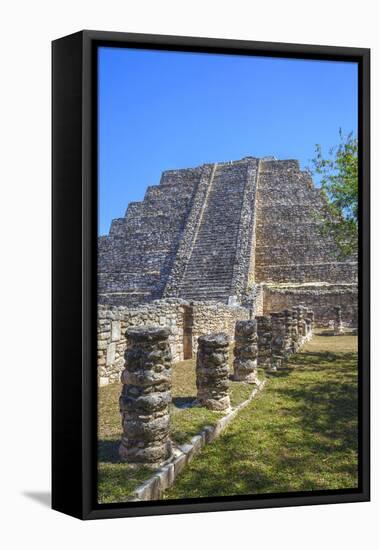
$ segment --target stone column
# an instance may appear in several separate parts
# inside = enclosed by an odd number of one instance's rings
[[[308,312],[308,316],[310,320],[311,332],[313,337],[314,325],[314,314],[313,310],[309,310]]]
[[[272,312],[271,315],[272,337],[271,346],[271,358],[270,371],[273,372],[277,371],[282,365],[285,358],[285,348],[286,334],[285,319],[284,312]]]
[[[313,336],[313,331],[314,313],[308,307],[305,314],[305,319],[307,330],[307,341],[311,340]]]
[[[298,341],[298,350],[302,347],[305,342],[306,336],[306,324],[304,318],[304,313],[303,306],[297,306],[293,309],[295,309],[297,313],[297,319]]]
[[[335,306],[334,309],[335,314],[334,327],[334,334],[337,335],[342,334],[344,333],[342,319],[342,311],[341,306]]]
[[[303,327],[304,325],[303,334],[303,339],[304,343],[308,341],[309,337],[308,330],[309,332],[309,324],[307,320],[308,314],[308,308],[305,306],[300,306],[302,311],[303,319]]]
[[[288,309],[283,310],[284,317],[285,331],[284,351],[286,358],[293,353],[293,312]]]
[[[297,353],[299,351],[300,347],[299,335],[298,328],[298,309],[293,307],[292,312],[292,345],[293,353]]]
[[[236,322],[235,327],[235,336],[234,359],[233,365],[234,369],[234,380],[243,381],[251,383],[259,384],[257,368],[257,357],[258,353],[257,336],[257,322],[254,320],[241,320]]]
[[[223,333],[214,333],[198,337],[198,345],[196,369],[197,401],[202,405],[211,410],[221,411],[230,408],[229,387],[229,371],[228,362],[229,338],[227,334]]]
[[[138,326],[127,329],[126,334],[128,343],[125,355],[125,369],[122,374],[121,380],[123,384],[122,393],[120,397],[120,410],[122,417],[123,434],[119,451],[120,457],[130,463],[140,463],[153,466],[158,466],[165,462],[171,455],[171,442],[169,438],[169,426],[170,422],[169,407],[171,400],[171,366],[172,360],[168,338],[171,332],[167,327],[149,326]]]
[[[271,341],[272,337],[271,326],[271,320],[270,316],[256,316],[257,327],[258,347],[258,365],[264,367],[269,366],[271,361]]]

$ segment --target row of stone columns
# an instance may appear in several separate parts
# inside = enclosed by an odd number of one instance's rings
[[[154,467],[161,465],[172,456],[172,444],[169,436],[170,426],[169,406],[171,402],[172,359],[169,343],[170,329],[163,327],[141,326],[129,328],[126,333],[128,345],[125,355],[125,368],[122,374],[122,392],[119,400],[123,433],[119,450],[120,458],[132,464],[145,464]],[[199,337],[196,370],[197,400],[199,405],[215,411],[222,411],[230,408],[228,355],[230,342],[228,336],[222,332]]]
[[[172,456],[172,447],[169,435],[170,419],[172,360],[169,342],[170,331],[167,327],[142,326],[128,328],[127,333],[128,346],[125,355],[125,368],[122,374],[122,393],[119,399],[123,434],[119,450],[120,457],[130,463],[139,464],[160,465]],[[297,351],[305,341],[311,337],[314,316],[305,308],[300,306],[296,308],[249,320],[237,321],[235,328],[235,340],[233,370],[233,379],[253,384],[259,384],[257,367],[261,365],[271,371],[277,370],[290,354]],[[230,408],[229,385],[229,367],[228,362],[230,339],[225,333],[213,333],[198,338],[198,346],[196,366],[197,401],[199,405],[215,411],[224,411]]]
[[[304,306],[300,305],[293,308],[271,313],[269,316],[257,316],[258,352],[258,364],[273,372],[277,371],[292,353],[298,352],[305,342],[311,338],[313,333],[314,319],[314,315],[313,311]]]

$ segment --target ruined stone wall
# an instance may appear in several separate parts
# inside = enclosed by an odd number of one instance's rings
[[[264,289],[265,285],[261,283],[257,284],[253,283],[250,287],[248,291],[242,297],[242,306],[243,306],[251,310],[252,316],[263,315],[263,311],[264,307],[263,305],[264,299]]]
[[[320,236],[320,223],[317,219],[317,215],[325,207],[320,190],[314,187],[311,176],[306,172],[300,171],[297,160],[261,160],[260,165],[257,198],[257,216],[255,262],[255,282],[300,282],[298,283],[321,281],[336,283],[357,281],[357,266],[356,257],[342,262],[337,259],[337,248],[331,236]]]
[[[320,284],[318,285],[294,285],[286,287],[265,286],[264,295],[264,314],[266,315],[272,312],[276,312],[302,304],[313,310],[316,325],[326,326],[330,320],[334,320],[335,316],[334,306],[341,306],[342,316],[343,323],[356,327],[358,322],[358,290],[356,285],[336,285]]]
[[[249,310],[243,307],[231,307],[220,303],[198,302],[193,302],[193,309],[192,347],[194,354],[197,350],[198,343],[197,341],[198,337],[206,334],[222,332],[227,334],[232,342],[234,341],[235,327],[236,320],[244,320],[249,319],[250,314]]]
[[[173,361],[176,362],[184,359],[184,329],[186,328],[191,340],[192,358],[196,354],[198,337],[213,332],[226,332],[232,341],[234,338],[235,322],[240,319],[248,319],[250,314],[248,309],[240,307],[230,307],[224,304],[196,302],[192,304],[184,300],[171,298],[160,300],[130,308],[123,306],[109,306],[99,305],[98,310],[98,351],[97,360],[99,384],[104,385],[111,383],[118,382],[124,366],[124,356],[127,344],[125,335],[127,328],[144,325],[165,326],[170,328],[169,340]],[[192,312],[188,318],[188,310]],[[190,325],[186,325],[190,318]]]
[[[169,340],[173,361],[183,360],[183,319],[184,309],[183,302],[179,300],[174,301],[157,301],[147,305],[142,305],[136,308],[116,307],[98,306],[98,355],[97,359],[99,384],[103,385],[119,381],[121,373],[124,367],[124,355],[127,344],[125,335],[126,329],[133,326],[150,325],[166,326],[170,328],[171,332]]]

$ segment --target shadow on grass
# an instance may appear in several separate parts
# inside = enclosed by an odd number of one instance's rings
[[[289,361],[288,368],[295,367],[297,369],[302,366],[308,368],[309,364],[315,370],[319,370],[322,368],[326,368],[330,369],[330,364],[326,365],[325,363],[335,362],[339,362],[338,368],[347,363],[350,370],[355,366],[357,361],[355,352],[343,352],[335,353],[331,351],[318,352],[308,351],[292,356]]]
[[[331,352],[318,353],[308,352],[299,355],[296,359],[298,363],[298,369],[311,373],[312,377],[308,382],[293,386],[285,387],[278,389],[278,395],[295,403],[300,410],[298,416],[303,431],[313,434],[317,431],[333,441],[332,448],[336,449],[336,443],[343,447],[356,449],[357,443],[357,419],[358,415],[357,388],[357,369],[356,354],[349,352],[336,354]],[[333,373],[330,363],[334,363]],[[326,446],[324,450],[328,450],[331,446]],[[319,440],[316,447],[320,446]],[[312,445],[309,440],[308,446]]]
[[[196,401],[196,397],[192,396],[182,396],[180,397],[173,397],[172,401],[173,405],[179,409],[183,409],[190,408],[194,405]]]
[[[267,493],[329,489],[352,488],[357,486],[357,361],[355,353],[311,352],[302,353],[292,357],[286,368],[271,376],[272,381],[257,403],[253,403],[239,415],[227,431],[215,442],[204,450],[168,493],[166,498],[175,498]]]
[[[120,440],[98,440],[98,458],[99,462],[116,463],[120,463],[120,458],[118,452],[119,447],[120,443]]]
[[[264,375],[269,379],[285,378],[293,372],[294,368],[295,367],[290,367],[286,362],[285,366],[280,367],[277,371],[272,373],[268,372]]]

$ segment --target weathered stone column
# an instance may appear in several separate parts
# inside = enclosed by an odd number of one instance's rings
[[[287,357],[293,353],[293,312],[286,308],[283,312],[284,316],[285,332],[284,349],[284,353],[286,357]]]
[[[307,341],[311,340],[313,335],[313,322],[314,316],[313,311],[311,311],[308,307],[305,312],[306,332],[306,337]]]
[[[297,353],[299,351],[300,347],[299,335],[298,330],[298,311],[296,308],[292,308],[292,345],[293,353]]]
[[[303,324],[304,328],[303,333],[303,338],[304,344],[309,338],[308,331],[310,327],[309,328],[309,324],[307,320],[308,314],[308,308],[305,306],[300,306],[302,311],[303,319]]]
[[[200,404],[212,410],[220,411],[230,408],[229,387],[229,380],[228,376],[229,372],[228,362],[229,338],[227,334],[223,333],[214,333],[198,337],[198,344],[196,372],[197,398]]]
[[[271,341],[272,337],[271,326],[271,320],[270,316],[256,316],[257,325],[258,347],[258,365],[262,367],[266,367],[270,365],[271,359]]]
[[[123,434],[119,451],[120,457],[130,463],[142,463],[153,466],[157,466],[165,462],[171,455],[171,442],[169,438],[169,426],[170,422],[169,407],[171,400],[171,366],[172,360],[168,338],[171,332],[167,327],[149,326],[140,326],[127,329],[126,333],[128,344],[125,354],[125,369],[122,374],[121,380],[123,384],[122,393],[120,397],[120,411],[122,415]]]
[[[341,306],[335,306],[334,309],[335,314],[334,327],[334,334],[336,335],[343,334],[344,332],[342,320],[342,311]]]
[[[313,310],[309,310],[308,312],[308,316],[310,320],[311,337],[313,337],[314,329],[314,320],[315,322],[314,314]]]
[[[270,371],[273,372],[277,371],[281,366],[283,361],[285,358],[285,350],[286,332],[285,319],[284,312],[272,312],[271,315],[272,337],[271,346],[271,358]]]
[[[234,369],[234,380],[243,381],[251,383],[259,384],[257,366],[258,345],[257,344],[257,321],[253,320],[241,320],[236,322],[235,327],[235,336],[234,359],[233,365]]]
[[[297,307],[293,308],[297,313],[297,318],[298,340],[298,350],[302,347],[305,342],[306,336],[306,325],[304,317],[304,311],[303,306],[295,306]]]

